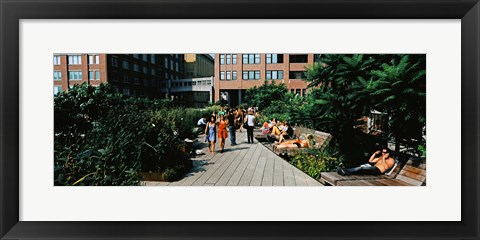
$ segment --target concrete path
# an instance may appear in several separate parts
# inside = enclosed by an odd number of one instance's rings
[[[142,182],[142,185],[151,186],[324,186],[317,181],[306,174],[299,170],[255,140],[255,144],[247,144],[246,132],[236,133],[238,146],[230,146],[230,142],[227,138],[224,153],[220,153],[220,145],[218,141],[215,150],[215,154],[210,153],[207,148],[207,143],[203,142],[203,135],[200,136],[198,145],[204,154],[200,155],[193,159],[193,169],[182,179],[175,182]]]

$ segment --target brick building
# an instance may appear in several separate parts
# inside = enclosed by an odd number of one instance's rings
[[[214,91],[214,100],[218,101],[221,99],[227,100],[231,106],[236,106],[242,103],[245,96],[246,89],[262,85],[266,79],[269,82],[273,81],[280,83],[284,83],[291,92],[301,95],[306,95],[307,84],[305,81],[305,75],[304,71],[306,66],[314,62],[315,54],[215,54]]]
[[[56,54],[53,56],[54,64],[54,93],[67,90],[72,85],[86,83],[95,86],[101,83],[109,83],[119,92],[129,96],[133,95],[137,96],[160,97],[164,97],[168,95],[168,88],[166,93],[165,88],[167,80],[175,81],[184,78],[185,67],[183,54]]]

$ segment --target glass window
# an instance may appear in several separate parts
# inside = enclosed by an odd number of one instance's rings
[[[283,71],[278,71],[278,79],[284,79],[283,75]]]
[[[243,59],[243,63],[242,61],[243,64],[248,64],[248,54],[244,54],[242,55]]]
[[[122,65],[124,69],[129,69],[129,62],[125,60],[123,60]]]
[[[176,62],[176,71],[179,72],[179,64],[180,63]]]
[[[289,78],[292,79],[304,79],[306,78],[305,73],[306,72],[300,71],[290,71],[289,74]]]
[[[155,76],[156,74],[156,70],[152,68],[151,71],[151,75]]]
[[[237,54],[233,54],[232,57],[232,64],[237,64]]]
[[[243,78],[244,80],[248,80],[248,71],[243,71]]]
[[[302,89],[302,96],[306,96],[306,89]]]
[[[149,84],[149,83],[148,79],[143,79],[143,84],[144,86],[148,86]]]
[[[130,89],[128,88],[124,88],[123,90],[123,94],[127,96],[130,96]]]
[[[139,54],[133,54],[133,57],[137,59],[139,58]]]
[[[54,95],[55,95],[62,92],[62,86],[56,85],[54,87]]]
[[[226,64],[229,65],[231,64],[231,56],[232,55],[228,54],[226,56]]]
[[[61,63],[61,57],[56,55],[54,55],[53,62],[54,60],[54,65],[60,65]]]
[[[271,79],[278,79],[277,71],[272,71],[271,77],[273,78]]]
[[[68,64],[71,65],[78,65],[82,64],[81,59],[81,55],[69,55],[68,58]]]
[[[224,80],[225,78],[225,72],[221,71],[223,72],[220,72],[220,80]]]
[[[129,83],[129,76],[128,75],[124,75],[123,77],[124,79],[124,83]]]
[[[165,68],[168,69],[169,69],[168,59],[169,58],[165,57]]]
[[[260,64],[260,54],[255,54],[255,64]]]
[[[95,72],[93,71],[89,71],[89,80],[94,80],[94,76]]]
[[[255,56],[256,55],[252,54],[247,55],[249,56],[248,61],[249,64],[253,64],[255,61]]]
[[[156,63],[155,54],[150,54],[151,62],[151,63],[155,64]]]
[[[144,74],[148,74],[149,70],[148,72],[148,67],[144,66],[143,67],[143,72]]]
[[[266,54],[266,63],[268,64],[272,63],[272,54]]]
[[[147,54],[142,54],[143,58],[143,61],[148,61],[148,59]]]
[[[248,79],[254,79],[255,77],[255,72],[253,71],[249,71]]]
[[[134,64],[134,70],[135,72],[139,72],[139,65],[138,64]]]
[[[140,84],[138,76],[134,76],[134,84],[139,85]]]
[[[62,78],[62,76],[61,71],[54,71],[54,80],[61,80]]]
[[[268,80],[272,79],[272,71],[266,71],[266,79]]]
[[[307,63],[308,61],[308,54],[297,54],[295,55],[290,55],[289,58],[290,63]]]
[[[70,71],[68,72],[69,76],[69,80],[82,80],[82,71]]]
[[[222,54],[220,56],[220,63],[221,65],[225,64],[225,56],[226,55]]]
[[[237,80],[237,72],[236,71],[232,71],[232,80]]]
[[[231,73],[232,72],[228,71],[226,73],[226,78],[227,80],[231,80]]]
[[[100,80],[100,71],[96,71],[96,80]]]
[[[111,65],[115,67],[119,66],[118,65],[118,58],[116,57],[112,57],[112,60]]]
[[[260,71],[255,71],[255,78],[256,80],[260,79]]]

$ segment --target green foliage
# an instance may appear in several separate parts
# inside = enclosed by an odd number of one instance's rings
[[[288,90],[284,84],[275,84],[273,81],[269,84],[266,80],[264,84],[259,87],[256,86],[252,88],[246,90],[245,101],[251,106],[255,106],[260,109],[264,109],[269,106],[271,102],[278,101],[282,101],[284,97]]]
[[[96,87],[81,85],[55,96],[55,120],[54,171],[55,185],[137,185],[140,180],[138,172],[142,171],[163,172],[168,171],[168,179],[173,180],[182,176],[189,168],[191,164],[183,148],[185,137],[192,137],[192,129],[201,114],[199,110],[176,108],[172,106],[170,101],[160,100],[152,100],[145,98],[125,98],[115,93],[106,84]]]
[[[334,171],[336,167],[343,164],[343,157],[332,145],[324,151],[313,149],[309,149],[305,152],[298,153],[291,158],[291,164],[306,173],[313,178],[318,179],[320,178],[320,173]]]
[[[214,105],[207,107],[206,110],[208,114],[211,114],[213,112],[218,113],[221,109],[222,108],[221,105]]]
[[[424,145],[418,145],[417,150],[421,153],[421,157],[426,157],[426,146]]]

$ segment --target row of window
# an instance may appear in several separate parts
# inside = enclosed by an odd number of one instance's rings
[[[260,58],[260,54],[242,54],[242,64],[260,64],[261,62]],[[237,64],[237,54],[220,54],[220,65],[231,64]],[[266,63],[269,64],[284,63],[284,54],[266,54]],[[308,54],[290,54],[289,57],[289,63],[308,63]]]
[[[68,79],[71,80],[82,80],[83,75],[82,71],[68,71]],[[89,79],[92,80],[100,80],[100,71],[89,71]],[[61,71],[55,71],[54,70],[53,75],[54,80],[59,81],[57,80],[62,80],[62,75]]]
[[[302,96],[306,96],[307,90],[305,89],[290,89],[290,92],[294,94],[300,95],[301,94]]]
[[[82,64],[82,55],[68,55],[67,57],[68,65],[78,65]],[[88,64],[100,64],[100,56],[98,55],[88,55]],[[54,65],[60,65],[61,63],[61,56],[57,55],[54,55],[53,59]]]
[[[281,70],[274,70],[270,71],[270,70],[265,72],[265,79],[270,80],[280,80],[284,79],[284,72]],[[260,71],[243,71],[242,78],[244,80],[259,80],[261,75]],[[237,80],[237,71],[221,71],[220,74],[220,80]],[[289,78],[292,79],[306,79],[306,76],[304,71],[290,71],[289,74]]]
[[[141,54],[142,56],[142,60],[146,62],[148,62],[149,58],[152,64],[155,64],[156,62],[155,54]],[[137,59],[140,59],[140,54],[133,54],[133,57]]]

